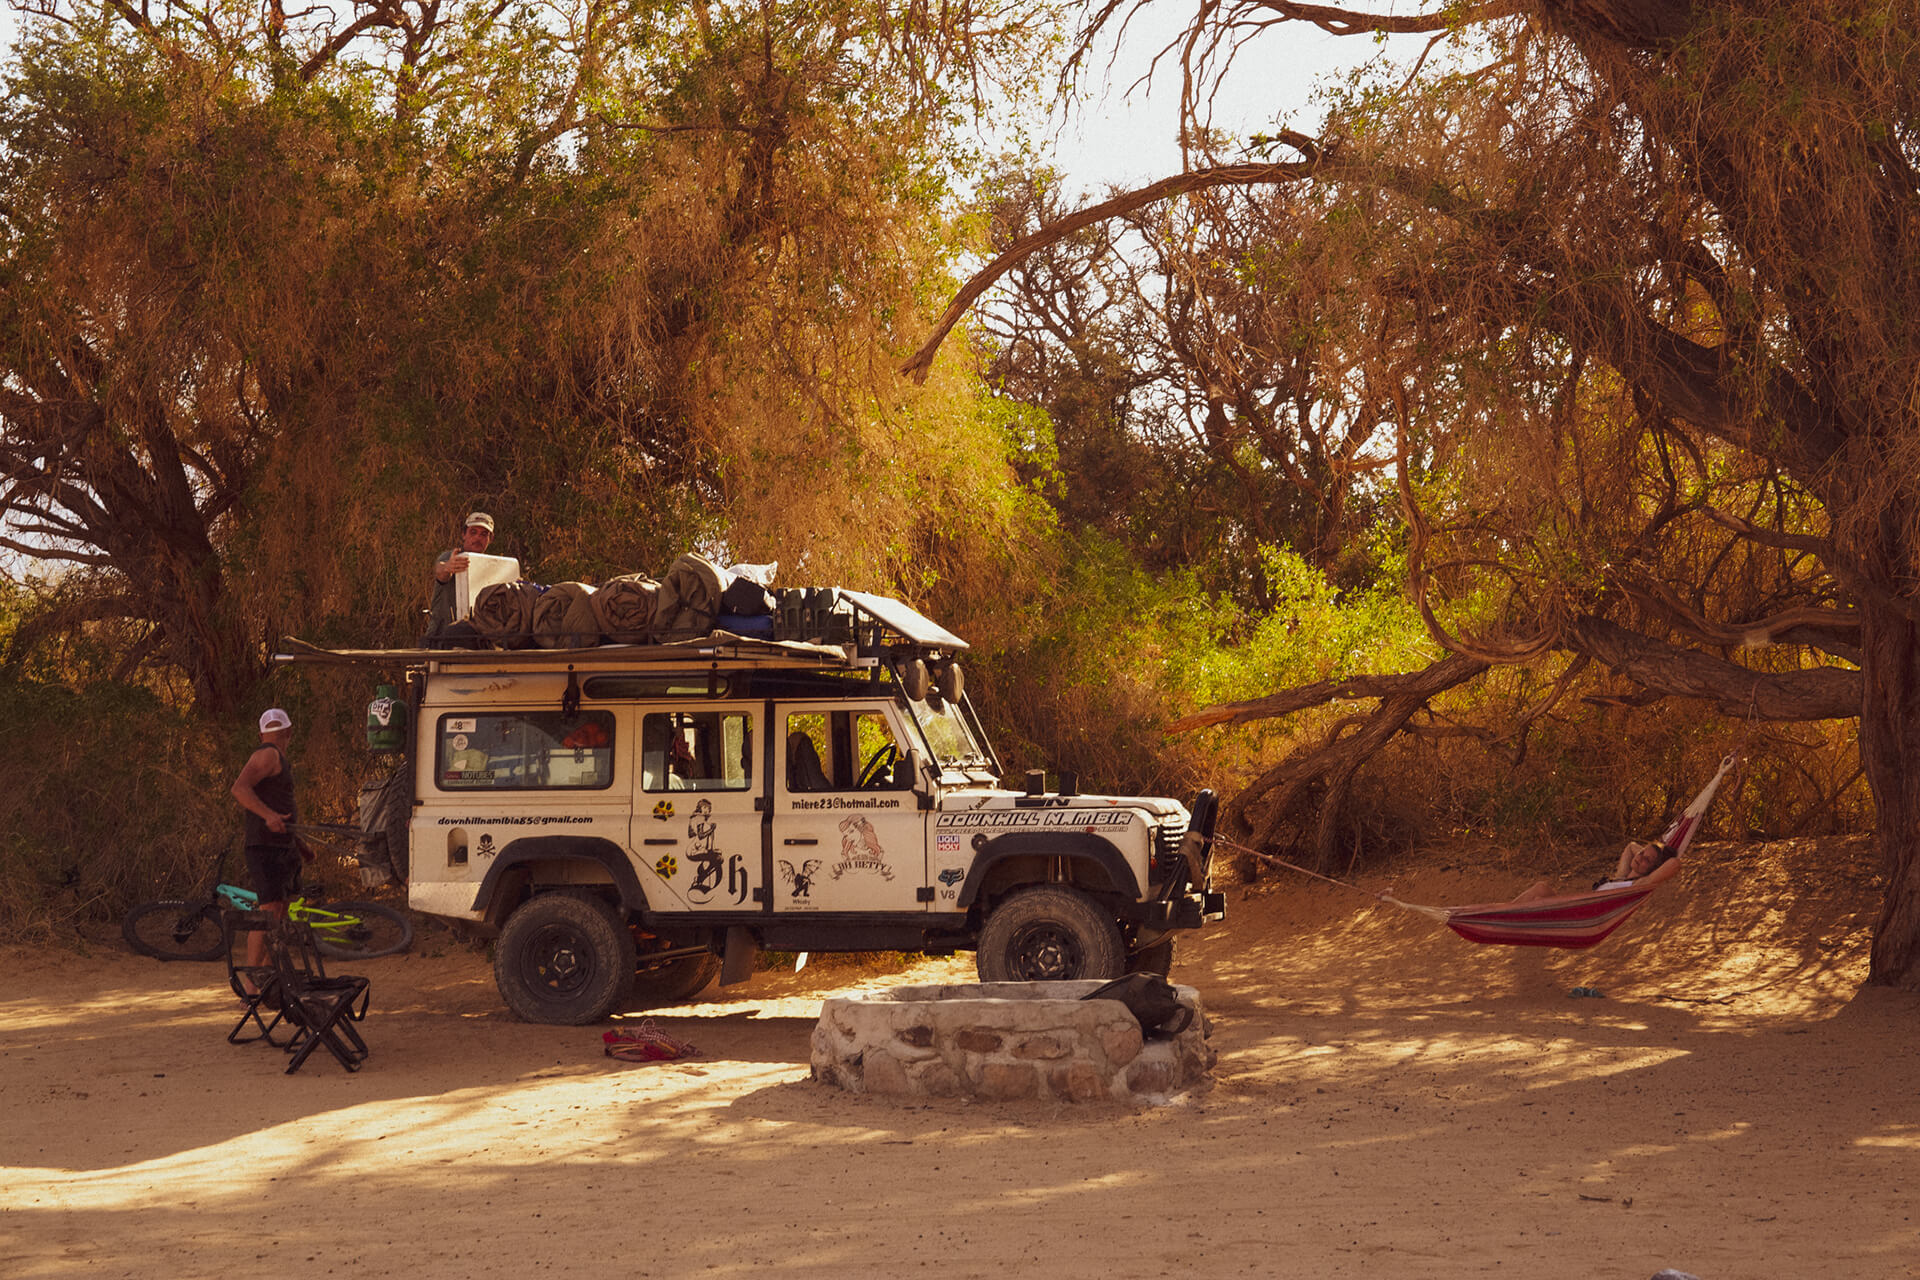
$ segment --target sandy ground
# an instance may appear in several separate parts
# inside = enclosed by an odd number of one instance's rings
[[[223,1043],[236,1009],[217,966],[150,962],[101,943],[77,953],[0,952],[9,995],[0,1002],[0,1276],[577,1276],[901,1275],[1647,1276],[1671,1266],[1707,1279],[1920,1276],[1920,995],[1860,989],[1872,893],[1864,848],[1832,843],[1696,849],[1690,866],[1612,939],[1586,954],[1471,946],[1423,919],[1308,880],[1233,891],[1229,920],[1183,950],[1175,976],[1201,989],[1216,1021],[1217,1087],[1154,1110],[894,1101],[846,1095],[808,1080],[808,1036],[825,993],[905,981],[844,966],[772,974],[658,1021],[704,1050],[696,1061],[628,1065],[601,1056],[600,1029],[526,1026],[501,1010],[483,955],[429,934],[412,955],[360,965],[373,979],[372,1060],[350,1076],[322,1054],[289,1078],[275,1049]],[[1440,904],[1484,900],[1531,878],[1480,853],[1470,868],[1433,854],[1398,876],[1399,897]],[[913,977],[972,972],[963,961],[921,962]],[[1604,999],[1569,998],[1572,986],[1600,987]]]

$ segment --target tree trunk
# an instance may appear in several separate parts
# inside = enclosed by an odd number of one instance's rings
[[[1872,939],[1868,985],[1920,989],[1920,625],[1897,611],[1873,601],[1862,602],[1864,691],[1859,734],[1861,760],[1875,801],[1877,836],[1886,883],[1883,908]]]
[[[1377,697],[1376,707],[1337,726],[1324,742],[1296,753],[1231,798],[1222,814],[1230,829],[1261,846],[1281,845],[1301,854],[1311,830],[1313,870],[1330,873],[1336,861],[1340,823],[1354,775],[1436,695],[1477,677],[1488,669],[1486,661],[1455,653],[1416,673],[1387,676],[1365,676],[1301,687],[1267,698],[1208,710],[1170,726],[1171,733],[1207,724],[1265,718],[1346,697]],[[1282,841],[1282,831],[1291,825],[1298,833],[1297,839]],[[1264,804],[1265,814],[1256,822],[1250,811],[1255,804]]]

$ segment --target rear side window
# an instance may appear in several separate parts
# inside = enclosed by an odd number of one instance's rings
[[[743,791],[752,788],[753,740],[751,715],[740,712],[650,712],[643,719],[641,758],[642,789],[647,792],[680,791]]]
[[[614,719],[611,713],[591,710],[569,718],[557,711],[441,716],[437,742],[436,782],[442,790],[481,791],[557,790],[596,790],[608,788],[613,780]]]

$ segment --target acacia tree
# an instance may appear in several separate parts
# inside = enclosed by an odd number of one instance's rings
[[[1330,191],[1362,226],[1392,232],[1364,270],[1372,309],[1400,336],[1369,348],[1365,375],[1394,408],[1416,597],[1445,656],[1423,673],[1382,674],[1215,710],[1209,723],[1280,713],[1339,697],[1379,700],[1315,752],[1279,766],[1252,790],[1270,797],[1336,794],[1373,749],[1411,721],[1436,693],[1494,666],[1564,656],[1606,668],[1625,704],[1682,696],[1762,719],[1856,717],[1886,878],[1868,981],[1920,988],[1920,442],[1910,389],[1920,382],[1920,187],[1915,174],[1916,15],[1912,4],[1806,5],[1773,0],[1502,0],[1394,14],[1281,0],[1231,0],[1207,7],[1176,51],[1201,87],[1247,30],[1305,23],[1339,35],[1464,34],[1462,61],[1423,61],[1411,76],[1335,111],[1317,138],[1284,131],[1272,145],[1289,158],[1195,169],[1067,218],[1040,238],[1181,193],[1253,183],[1308,184]],[[1092,9],[1095,30],[1132,9],[1118,0]],[[1004,263],[996,262],[955,300],[963,307]]]
[[[289,631],[361,644],[415,639],[426,565],[457,513],[482,500],[503,517],[503,542],[549,578],[654,568],[700,539],[751,557],[880,577],[937,532],[967,542],[1002,515],[1000,448],[972,413],[972,387],[957,373],[935,392],[903,394],[888,375],[897,328],[926,305],[939,281],[942,132],[984,89],[974,78],[1021,66],[1048,6],[1014,0],[895,10],[877,2],[659,5],[648,0],[556,0],[552,4],[379,0],[315,7],[28,0],[0,130],[0,535],[15,556],[76,567],[14,637],[15,656],[38,636],[115,618],[134,629],[128,661],[182,672],[200,709],[219,716],[249,695],[272,643]]]

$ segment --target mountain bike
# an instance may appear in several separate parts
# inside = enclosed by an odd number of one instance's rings
[[[153,901],[133,907],[122,920],[122,936],[137,953],[163,960],[209,961],[222,958],[225,950],[222,910],[254,910],[259,903],[255,892],[219,881],[228,846],[222,846],[216,859],[211,889],[190,899]],[[318,948],[329,957],[359,959],[391,955],[407,950],[414,936],[411,921],[399,911],[373,902],[351,901],[323,904],[313,900],[310,889],[288,902],[288,918],[311,928]]]

